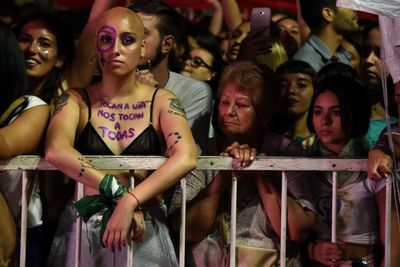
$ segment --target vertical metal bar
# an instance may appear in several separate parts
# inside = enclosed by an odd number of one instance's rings
[[[181,186],[181,206],[180,233],[179,254],[179,265],[180,267],[184,267],[185,265],[185,239],[186,219],[186,179],[182,178],[180,182]]]
[[[28,174],[26,170],[22,170],[22,182],[21,211],[21,226],[20,247],[20,267],[25,267],[26,263],[26,246],[27,224],[27,190]]]
[[[392,183],[393,183],[392,179],[392,175],[389,175],[386,179],[386,189],[385,210],[385,267],[390,267],[391,247],[391,209],[392,189]]]
[[[131,225],[130,234],[128,234],[129,239],[127,249],[127,267],[129,267],[133,266],[133,245],[134,247],[133,234],[134,234],[132,226]],[[132,190],[135,186],[135,180],[133,175],[130,175],[129,178],[130,182],[130,186],[129,190]]]
[[[331,242],[333,243],[337,243],[337,230],[336,232],[337,226],[337,212],[336,214],[337,208],[337,173],[335,170],[332,174],[332,202],[331,219],[332,217],[331,226]]]
[[[230,267],[234,267],[235,266],[236,250],[235,251],[236,243],[236,226],[237,206],[237,177],[235,172],[232,172],[232,176],[231,195],[231,226],[230,247],[230,256],[229,263]]]
[[[285,267],[286,265],[286,243],[287,223],[287,178],[285,172],[282,172],[282,176],[281,195],[281,226],[280,233],[281,231],[280,242],[280,265],[281,267]]]
[[[81,251],[81,226],[82,222],[80,217],[77,218],[76,229],[75,249],[75,262],[74,266],[77,267],[81,266],[80,265]],[[82,183],[78,182],[77,181],[77,186],[78,186],[76,194],[76,200],[78,200],[82,198],[83,196],[84,187]]]

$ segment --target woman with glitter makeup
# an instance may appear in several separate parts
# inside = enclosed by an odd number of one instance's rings
[[[84,184],[86,197],[75,203],[76,210],[85,222],[81,243],[81,266],[110,266],[113,262],[117,266],[125,266],[126,250],[119,251],[128,244],[130,225],[134,228],[133,266],[177,266],[177,261],[166,224],[166,208],[161,198],[156,197],[174,184],[196,166],[197,150],[184,111],[175,95],[169,91],[152,87],[138,82],[136,69],[139,59],[144,53],[144,28],[140,18],[134,12],[122,7],[117,7],[105,12],[96,24],[96,46],[97,54],[102,70],[102,81],[85,88],[68,89],[58,100],[54,115],[49,126],[46,143],[46,159],[69,177]],[[82,155],[164,155],[168,156],[163,164],[155,171],[141,177],[133,172],[107,172],[98,169]],[[75,211],[71,204],[62,216],[48,261],[49,266],[65,265],[70,267],[74,262],[74,223]],[[135,188],[129,190],[129,178],[132,174],[135,178]],[[97,211],[92,208],[100,206]]]
[[[29,95],[23,57],[14,34],[8,26],[0,22],[0,96],[0,159],[9,160],[15,156],[38,153],[40,142],[45,133],[49,115],[49,109],[47,104],[37,97]],[[0,175],[0,198],[4,197],[4,201],[0,201],[1,226],[0,233],[0,266],[16,266],[14,250],[18,242],[16,227],[19,228],[21,219],[22,170],[1,170]],[[33,182],[35,177],[30,173],[28,178],[31,178],[27,196],[29,203],[27,221],[26,260],[26,266],[38,267],[44,265],[43,240],[40,235],[42,231],[41,204],[37,184]]]
[[[69,87],[86,87],[91,81],[96,65],[94,46],[95,33],[94,24],[97,17],[110,7],[113,1],[105,0],[95,0],[88,20],[79,38],[75,41],[73,35],[56,15],[45,10],[31,7],[23,12],[16,21],[13,30],[18,42],[19,47],[22,52],[28,81],[28,93],[38,97],[50,105],[49,114],[53,111],[55,98]],[[39,171],[37,175],[40,188],[40,199],[43,203],[43,208],[40,213],[43,221],[43,236],[36,239],[45,239],[44,254],[48,251],[52,240],[59,216],[65,208],[65,204],[73,193],[73,181],[62,176],[61,172],[47,171]],[[42,153],[44,142],[41,142],[37,153]]]
[[[99,16],[112,6],[113,1],[101,0],[96,0],[93,4],[88,20],[79,37],[76,41],[76,47],[73,34],[56,15],[46,10],[35,8],[26,11],[17,19],[13,29],[17,37],[20,48],[24,56],[26,69],[29,81],[30,92],[47,102],[51,103],[54,97],[61,95],[67,88],[74,87],[83,87],[89,85],[96,67],[95,53],[93,49],[95,36],[95,21]]]

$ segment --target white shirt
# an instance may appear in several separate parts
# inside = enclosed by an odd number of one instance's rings
[[[22,195],[22,170],[17,170],[13,171],[0,171],[0,192],[4,197],[7,203],[11,213],[16,222],[16,224],[20,224],[21,194]],[[27,222],[29,228],[37,226],[42,224],[42,207],[39,194],[39,188],[37,183],[33,184],[33,189],[29,200],[28,213],[28,218]],[[21,112],[14,116],[10,122],[14,121],[21,113],[31,108],[38,106],[47,105],[47,103],[43,101],[39,98],[35,96],[27,96],[28,100],[28,104],[26,108]]]

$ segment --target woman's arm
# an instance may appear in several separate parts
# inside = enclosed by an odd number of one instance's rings
[[[103,238],[103,243],[107,245],[110,250],[125,242],[127,232],[131,223],[127,214],[131,214],[137,206],[156,196],[175,184],[190,171],[196,168],[197,155],[196,146],[183,109],[178,99],[170,92],[166,90],[160,90],[154,102],[154,106],[153,115],[158,114],[158,125],[161,129],[166,142],[168,156],[162,165],[142,182],[117,202],[117,206],[112,215],[107,225]]]
[[[233,33],[243,22],[239,6],[236,0],[222,0],[222,4],[223,12],[225,20],[229,33]]]
[[[188,173],[192,170],[196,168],[197,162],[197,152],[195,143],[187,120],[182,106],[180,102],[174,94],[166,90],[160,90],[157,94],[155,101],[154,112],[159,112],[159,123],[166,143],[167,153],[167,158],[164,163],[132,191],[142,204],[143,203],[172,186]]]
[[[88,186],[96,190],[98,190],[101,181],[105,174],[101,172],[94,166],[85,160],[85,158],[74,147],[75,136],[78,126],[80,115],[80,108],[79,101],[81,98],[79,94],[73,90],[68,90],[56,100],[55,112],[50,122],[47,132],[45,150],[45,158],[58,169],[71,178]]]
[[[116,4],[116,0],[95,0],[92,6],[88,20],[84,27],[76,45],[75,54],[72,63],[66,71],[64,76],[67,82],[69,88],[87,87],[91,81],[97,64],[97,60],[95,57],[95,44],[96,22],[99,16]]]
[[[281,207],[281,194],[277,187],[273,183],[270,177],[267,177],[260,172],[255,172],[258,191],[263,205],[265,214],[269,219],[276,234],[280,237]],[[292,198],[288,196],[287,200],[288,216],[288,232],[290,240],[299,241],[306,239],[311,228],[315,221],[315,214],[310,210],[304,208]]]
[[[36,154],[40,142],[45,131],[49,116],[49,109],[47,105],[42,105],[33,107],[23,112],[10,124],[0,129],[0,159],[8,159],[18,155],[27,154]]]
[[[394,202],[392,203],[391,226],[391,242],[390,253],[391,257],[390,261],[392,266],[400,266],[400,238],[399,225],[397,213]],[[379,215],[379,221],[380,237],[381,243],[384,248],[384,250],[389,249],[385,247],[385,208],[386,192],[386,188],[383,188],[377,193],[375,197],[378,209]],[[385,259],[383,258],[380,266],[383,267],[385,266]]]
[[[197,242],[203,239],[207,234],[214,223],[221,198],[231,181],[231,171],[222,171],[217,173],[210,183],[203,190],[201,189],[202,185],[207,183],[206,172],[193,172],[186,176],[188,186],[192,187],[187,191],[191,193],[186,195],[186,199],[193,199],[188,202],[186,213],[186,241],[193,242]],[[225,150],[219,155],[230,156],[234,158],[232,162],[234,168],[238,169],[249,166],[254,159],[257,153],[256,149],[252,148],[245,144],[241,145],[237,141],[225,148]],[[178,232],[180,225],[180,216],[179,212],[175,212],[170,217],[170,222],[174,230]],[[179,195],[181,191],[177,190],[178,194]],[[200,220],[197,218],[203,218]]]
[[[222,28],[223,20],[223,11],[221,3],[220,4],[219,0],[207,0],[212,6],[213,7],[212,16],[209,26],[209,30],[213,35],[217,36],[220,32]]]
[[[69,90],[62,94],[57,100],[54,114],[49,126],[46,139],[45,154],[47,160],[66,175],[81,183],[98,191],[100,184],[105,177],[107,175],[94,166],[83,157],[74,147],[75,136],[79,123],[81,108],[79,102],[84,101],[76,90]],[[140,204],[132,196],[119,198],[117,209],[122,210],[122,214],[118,219],[119,230],[115,237],[121,237],[114,244],[114,232],[110,233],[107,230],[103,236],[103,244],[106,244],[110,250],[124,246],[129,227],[134,219],[135,223],[135,240],[141,240],[144,229],[142,224],[138,226],[137,222],[142,221],[142,217],[134,217],[134,211]],[[113,177],[108,189],[114,196],[116,181]],[[122,186],[118,185],[117,193]],[[108,237],[109,242],[106,242]]]
[[[207,186],[204,190],[199,193],[195,198],[188,203],[186,211],[186,241],[191,242],[199,242],[207,235],[215,220],[221,198],[225,191],[230,180],[226,172],[219,172]],[[177,232],[179,231],[180,223],[180,215],[178,211],[170,217],[173,229]]]

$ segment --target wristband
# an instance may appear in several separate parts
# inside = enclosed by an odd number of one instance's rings
[[[128,191],[127,193],[131,195],[137,202],[138,203],[138,207],[141,206],[140,201],[138,199],[132,192]]]

